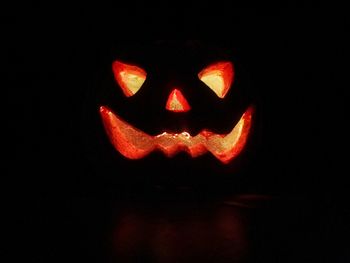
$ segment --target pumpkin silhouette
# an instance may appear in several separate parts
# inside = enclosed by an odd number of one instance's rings
[[[95,137],[88,140],[91,153],[100,169],[121,181],[141,182],[147,181],[153,184],[182,186],[207,184],[224,180],[238,178],[243,166],[249,162],[249,153],[254,141],[254,136],[256,132],[257,98],[254,87],[249,81],[249,77],[233,47],[198,41],[160,41],[136,43],[130,41],[120,43],[114,46],[95,78],[93,97],[94,106],[88,119],[95,119],[94,125],[89,128]]]

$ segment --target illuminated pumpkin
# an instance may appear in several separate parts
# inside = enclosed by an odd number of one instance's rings
[[[224,163],[230,162],[234,157],[238,155],[245,145],[251,127],[252,111],[251,106],[245,111],[239,120],[228,134],[217,134],[209,130],[204,129],[199,133],[193,136],[189,132],[185,131],[178,133],[169,132],[165,131],[158,135],[152,136],[134,127],[105,106],[101,106],[100,109],[101,116],[108,135],[116,150],[129,159],[141,159],[155,150],[161,150],[166,156],[171,157],[180,151],[187,151],[191,157],[197,157],[209,151],[219,160]],[[198,78],[208,86],[219,98],[224,99],[232,84],[234,74],[232,62],[217,62],[204,69],[198,74]],[[125,64],[118,61],[113,62],[113,70],[115,78],[119,86],[127,97],[135,95],[143,85],[147,75],[145,71],[139,67]],[[179,89],[174,88],[170,93],[166,101],[165,109],[172,112],[182,114],[189,111],[190,107],[186,99]]]
[[[99,138],[93,150],[97,151],[102,140],[106,149],[94,154],[101,160],[102,166],[116,167],[116,172],[140,175],[146,173],[162,177],[169,174],[177,174],[177,177],[201,176],[205,173],[231,174],[233,170],[242,160],[237,160],[247,148],[252,136],[256,109],[249,82],[241,65],[229,48],[204,44],[198,41],[185,41],[181,42],[160,41],[153,43],[123,43],[114,48],[96,84],[96,106],[99,116],[99,125],[105,133]]]

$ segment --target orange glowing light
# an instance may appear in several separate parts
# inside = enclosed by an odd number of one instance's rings
[[[123,63],[119,61],[114,61],[112,65],[112,69],[114,74],[115,79],[121,88],[125,96],[129,97],[135,95],[141,87],[146,79],[147,73],[142,69],[136,66]]]
[[[252,106],[245,111],[238,122],[228,134],[216,134],[208,130],[203,130],[198,134],[192,137],[188,132],[174,133],[169,133],[165,132],[155,136],[151,136],[127,123],[109,109],[101,105],[100,112],[104,126],[110,140],[117,151],[127,158],[132,159],[140,159],[146,156],[155,150],[159,150],[169,157],[171,157],[181,151],[185,151],[192,157],[197,157],[208,152],[212,153],[218,160],[225,164],[229,163],[233,159],[242,151],[246,143],[251,126],[253,110]]]
[[[234,73],[233,64],[230,62],[217,62],[217,63],[210,65],[201,71],[198,75],[199,79],[203,82],[213,91],[214,91],[219,98],[224,98],[229,90],[232,84],[234,77]]]
[[[174,89],[170,94],[167,101],[166,105],[166,109],[170,111],[177,112],[186,112],[190,110],[191,108],[187,101],[179,89]]]

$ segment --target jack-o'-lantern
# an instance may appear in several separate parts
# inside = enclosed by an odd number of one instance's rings
[[[200,184],[197,179],[212,178],[216,175],[234,177],[239,165],[245,161],[241,157],[246,153],[253,134],[256,106],[252,90],[245,72],[233,49],[197,41],[158,41],[146,43],[138,43],[128,42],[117,45],[107,59],[95,86],[95,110],[99,116],[96,123],[99,136],[92,148],[100,162],[101,169],[108,167],[110,174],[124,180],[138,180],[134,178],[157,178],[153,182],[172,183],[178,180],[188,183]]]

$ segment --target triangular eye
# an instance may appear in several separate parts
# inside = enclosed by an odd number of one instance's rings
[[[225,62],[218,62],[214,64],[210,65],[201,71],[198,75],[199,79],[206,84],[209,88],[215,92],[218,97],[224,98],[230,88],[233,81],[234,75],[234,71],[232,63],[224,61]]]
[[[147,73],[142,69],[136,66],[123,63],[119,61],[114,61],[112,67],[115,79],[121,88],[124,94],[128,97],[132,96],[138,92],[138,91],[141,87],[146,79],[146,77]]]

